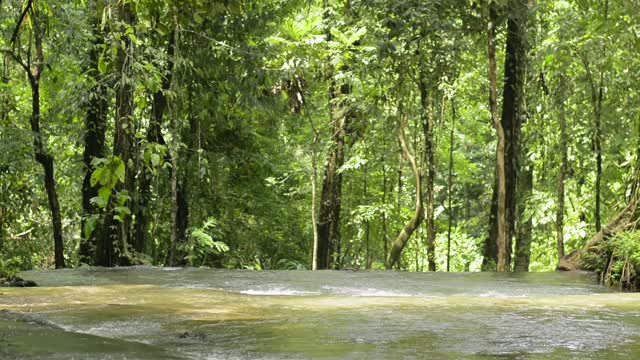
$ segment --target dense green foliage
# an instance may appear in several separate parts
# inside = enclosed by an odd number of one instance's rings
[[[497,40],[498,82],[503,82],[508,10],[515,0],[487,1],[468,0],[430,1],[370,0],[300,1],[6,0],[0,2],[0,272],[54,266],[53,228],[42,167],[34,159],[34,133],[29,123],[32,116],[32,88],[22,64],[36,55],[35,35],[42,36],[43,66],[40,81],[40,137],[54,160],[66,266],[95,261],[104,234],[118,260],[109,265],[139,263],[259,269],[311,269],[313,247],[312,184],[316,184],[314,210],[318,216],[325,165],[334,146],[334,122],[347,118],[345,161],[341,166],[341,251],[333,255],[336,268],[384,268],[391,242],[413,214],[416,193],[414,176],[398,145],[400,128],[425,178],[429,160],[422,120],[428,116],[433,125],[435,260],[437,270],[446,270],[449,237],[451,271],[479,271],[488,230],[494,181],[496,140],[488,109],[486,29],[489,2],[498,9]],[[562,231],[566,252],[582,247],[595,232],[598,215],[607,223],[629,200],[638,154],[640,119],[640,58],[640,6],[633,0],[552,0],[527,2],[527,55],[519,165],[522,173],[532,175],[532,189],[519,192],[517,230],[531,223],[531,271],[554,270],[558,261],[556,226],[562,146],[566,146],[568,164],[563,182],[566,201]],[[607,280],[615,284],[625,281],[620,275],[638,255],[639,238],[635,232],[620,235],[607,244],[597,270],[613,269]],[[399,268],[414,271],[427,270],[427,228],[424,222],[407,243]],[[105,137],[101,151],[84,163],[90,115],[102,103]],[[83,177],[89,171],[92,210],[83,209]],[[598,177],[598,148],[601,153],[602,173]],[[597,193],[603,204],[596,216]]]

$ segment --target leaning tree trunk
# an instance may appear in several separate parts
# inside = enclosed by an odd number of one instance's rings
[[[582,269],[582,257],[588,252],[599,246],[602,241],[605,241],[619,232],[635,228],[638,220],[640,218],[637,194],[628,205],[621,211],[598,232],[592,238],[583,248],[574,250],[560,259],[557,270],[572,271]]]
[[[410,165],[416,184],[416,201],[414,214],[411,218],[405,225],[392,243],[386,263],[386,268],[390,269],[395,266],[399,266],[401,254],[408,241],[413,233],[420,225],[424,218],[424,209],[422,193],[421,175],[418,169],[417,164],[406,142],[404,133],[407,125],[406,114],[404,113],[402,101],[398,106],[399,126],[399,140],[403,156]]]
[[[636,162],[630,182],[631,184],[631,193],[629,194],[628,203],[624,209],[623,209],[598,232],[590,240],[583,248],[574,250],[560,259],[557,269],[567,271],[582,270],[582,257],[587,253],[599,247],[602,241],[605,241],[610,238],[623,231],[636,229],[637,225],[640,220],[640,208],[638,205],[640,194],[637,184],[640,183],[640,144],[637,150],[637,157]]]

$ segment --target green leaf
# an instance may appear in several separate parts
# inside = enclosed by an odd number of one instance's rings
[[[98,220],[97,216],[89,216],[85,218],[84,229],[83,227],[84,234],[87,239],[91,237],[91,235],[97,224]]]
[[[118,158],[119,162],[116,168],[115,173],[115,174],[120,181],[124,183],[125,179],[125,165],[123,161]]]
[[[103,56],[102,55],[99,57],[98,64],[98,70],[101,74],[105,74],[107,71],[108,65],[105,60]]]
[[[98,191],[98,196],[106,202],[108,202],[111,196],[112,192],[111,188],[103,186],[104,187],[100,187]]]
[[[154,153],[150,155],[150,159],[151,163],[154,167],[157,167],[158,166],[160,162],[160,158],[159,154]]]
[[[100,180],[102,176],[104,169],[104,168],[100,167],[102,168],[98,168],[93,171],[90,179],[90,183],[91,187],[95,187],[96,185]]]
[[[129,215],[131,214],[131,210],[128,207],[124,206],[117,206],[113,209],[117,212],[122,216],[123,215]]]
[[[98,196],[90,199],[90,203],[99,208],[103,209],[106,207],[107,203],[102,197]]]

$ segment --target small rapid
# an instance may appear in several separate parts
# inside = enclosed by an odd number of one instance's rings
[[[615,292],[597,285],[591,273],[537,273],[515,274],[478,273],[412,273],[377,271],[255,271],[140,267],[108,269],[88,268],[27,272],[19,275],[38,282],[39,288],[0,289],[0,358],[5,359],[216,359],[391,359],[477,359],[496,358],[519,359],[640,359],[640,294]]]

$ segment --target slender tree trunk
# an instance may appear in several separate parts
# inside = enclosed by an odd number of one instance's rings
[[[98,66],[101,46],[104,42],[99,20],[103,10],[103,5],[101,1],[96,1],[95,15],[92,20],[93,24],[94,43],[89,52],[89,70],[93,77],[93,83],[87,105],[87,113],[85,118],[84,153],[83,158],[85,169],[85,174],[82,187],[82,204],[83,214],[81,224],[81,239],[79,253],[80,262],[91,264],[94,260],[96,243],[100,235],[98,231],[93,230],[102,228],[100,223],[94,223],[90,235],[86,228],[87,218],[99,214],[96,208],[90,200],[98,195],[97,188],[91,186],[91,176],[94,170],[92,163],[94,159],[104,157],[106,128],[108,107],[106,77],[100,73]]]
[[[386,203],[387,199],[387,176],[386,167],[384,164],[384,157],[382,161],[383,163],[382,167],[383,175],[383,190],[382,203],[385,207],[384,211],[382,214],[382,221],[383,243],[383,247],[384,255],[383,259],[386,259],[388,255],[388,242],[387,219]]]
[[[317,147],[318,135],[312,120],[310,116],[308,115],[309,120],[313,134],[313,137],[311,146],[312,152],[312,173],[311,186],[312,190],[311,209],[311,216],[313,231],[313,242],[312,265],[312,270],[318,270],[318,260],[317,256],[318,252],[318,230],[316,218],[317,178]]]
[[[4,91],[0,93],[0,121],[7,122],[10,109],[10,91]],[[8,55],[2,55],[2,73],[0,77],[0,83],[3,87],[8,88],[8,70],[7,59]]]
[[[171,177],[171,217],[170,244],[168,262],[169,266],[176,266],[176,256],[178,233],[178,188],[177,179],[178,175],[177,146],[177,137],[174,137],[172,145],[173,156],[171,158],[171,164],[172,168]],[[175,116],[172,115],[172,130],[177,131]]]
[[[427,88],[425,64],[421,62],[420,73],[420,85],[421,115],[423,130],[425,138],[425,151],[427,167],[426,188],[427,195],[426,204],[427,243],[427,251],[428,267],[429,271],[436,271],[435,256],[435,237],[434,204],[434,189],[435,167],[434,144],[434,127],[431,108],[431,101]]]
[[[447,182],[448,186],[447,190],[448,204],[447,208],[448,212],[447,248],[446,272],[450,272],[451,245],[452,228],[454,219],[452,203],[453,191],[452,193],[453,185],[454,157],[453,158],[454,150],[454,135],[456,116],[457,116],[454,102],[452,99],[451,104],[452,116],[450,132],[449,153],[449,159],[448,180]]]
[[[595,198],[595,207],[594,216],[596,232],[601,231],[601,195],[602,173],[602,126],[601,122],[602,112],[602,104],[604,96],[604,76],[605,72],[604,65],[600,68],[599,81],[597,88],[592,73],[588,57],[586,54],[582,54],[582,60],[591,92],[591,102],[593,111],[594,123],[593,149],[595,153],[596,161],[596,175]],[[604,21],[608,21],[608,10],[609,0],[604,0]],[[606,44],[602,44],[602,58],[606,58]]]
[[[406,115],[404,112],[402,99],[398,106],[399,128],[399,139],[402,151],[404,157],[410,165],[416,182],[416,202],[414,215],[411,218],[405,225],[392,243],[386,263],[386,268],[390,270],[394,266],[399,266],[400,262],[400,258],[403,250],[414,231],[420,226],[424,218],[424,207],[423,203],[421,179],[422,177],[418,169],[417,164],[406,142],[404,133],[407,125]]]
[[[183,183],[184,188],[180,188],[178,183],[179,169],[178,164],[182,162],[180,159],[179,144],[179,131],[177,115],[175,109],[170,109],[169,114],[171,118],[171,130],[173,135],[171,146],[169,150],[171,154],[171,215],[172,225],[170,233],[170,242],[168,262],[170,266],[177,266],[179,257],[177,251],[178,243],[186,233],[188,210],[185,212],[188,207],[186,195],[186,173]],[[173,37],[169,40],[175,45],[172,61],[173,64],[177,55],[178,33],[172,32]],[[186,171],[189,159],[188,156],[183,166]],[[191,119],[190,124],[192,136],[194,123]],[[191,141],[188,145],[192,146]]]
[[[506,227],[506,185],[505,162],[505,134],[501,123],[497,115],[497,95],[496,62],[495,29],[497,16],[493,3],[490,10],[490,17],[488,25],[488,66],[490,90],[489,103],[491,118],[498,138],[496,152],[496,165],[497,193],[496,212],[497,230],[496,234],[497,256],[497,271],[508,271],[507,254]]]
[[[48,153],[46,146],[40,127],[41,108],[40,105],[40,79],[44,66],[44,61],[42,37],[44,32],[40,19],[41,14],[34,6],[33,2],[28,2],[25,11],[29,13],[33,31],[32,30],[33,49],[29,43],[29,53],[27,57],[28,61],[25,65],[22,61],[18,61],[27,74],[31,90],[32,100],[32,106],[30,120],[30,125],[34,138],[33,142],[34,148],[34,153],[36,161],[41,164],[44,170],[44,184],[48,199],[51,216],[54,244],[54,250],[55,268],[65,268],[64,253],[64,248],[62,232],[61,215],[54,174],[54,160],[52,155]],[[32,50],[36,53],[32,54]]]
[[[371,256],[370,241],[370,221],[367,219],[365,222],[365,236],[366,252],[365,269],[370,269],[371,265],[371,260],[372,254]],[[367,166],[366,163],[363,167],[363,198],[365,205],[368,200],[368,195],[367,172]]]
[[[564,223],[565,201],[565,179],[568,167],[568,151],[567,140],[568,136],[567,131],[564,104],[561,100],[558,103],[558,118],[560,130],[560,146],[561,162],[558,175],[557,192],[556,226],[556,232],[558,255],[559,262],[565,255],[564,240]]]
[[[166,94],[170,89],[173,77],[175,45],[175,31],[171,31],[166,39],[167,67],[164,72],[161,89],[152,94],[152,108],[151,117],[147,131],[146,138],[149,143],[154,143],[166,146],[166,142],[162,134],[162,127],[167,106],[167,99]],[[133,246],[136,251],[141,252],[145,249],[149,223],[150,209],[152,173],[143,164],[139,178],[139,198],[138,205],[136,209],[136,222],[134,228],[134,237]],[[166,152],[165,161],[171,163],[171,156],[169,151]],[[160,21],[159,16],[156,21]]]

